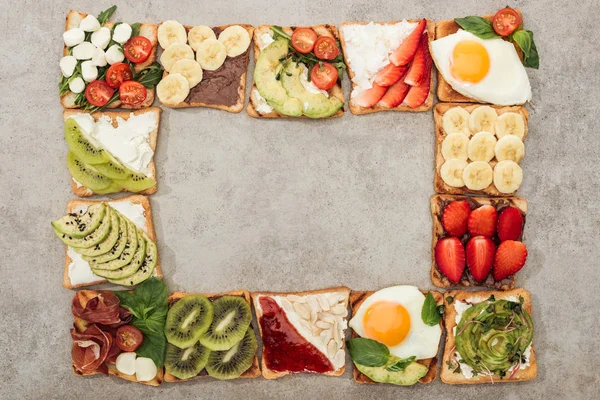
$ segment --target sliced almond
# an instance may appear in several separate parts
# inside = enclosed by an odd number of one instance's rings
[[[287,296],[290,301],[302,303],[306,303],[306,298],[295,295],[289,295]]]
[[[301,326],[307,330],[308,332],[312,332],[312,326],[305,320],[302,319],[299,321]]]
[[[337,341],[331,340],[328,343],[327,348],[327,352],[329,357],[332,358],[336,355],[338,348],[338,343],[335,342]]]
[[[341,336],[337,321],[335,322],[334,322],[332,330],[332,336],[334,340],[338,343],[342,342],[341,341]]]
[[[317,296],[317,299],[320,306],[324,311],[328,311],[330,308],[330,306],[325,296]]]
[[[307,298],[307,304],[313,309],[319,311],[321,310],[319,303],[316,297],[317,296],[312,295],[308,297]]]
[[[314,324],[318,327],[324,329],[332,329],[332,324],[328,323],[324,321],[319,320]]]
[[[318,314],[316,310],[312,310],[311,308],[311,316],[310,320],[311,324],[315,324],[318,319]]]
[[[327,343],[331,340],[332,336],[332,332],[331,329],[325,329],[327,330],[322,330],[320,334],[320,337],[323,343]]]
[[[317,327],[313,327],[312,332],[313,336],[316,337],[320,337],[321,334],[324,330]]]
[[[337,315],[347,315],[347,308],[342,305],[338,305],[340,304],[333,306],[330,310],[331,313]]]
[[[322,312],[318,313],[318,319],[328,323],[333,323],[336,319],[332,314],[325,312]]]
[[[334,364],[340,366],[340,367],[345,364],[345,352],[343,349],[339,349],[333,358],[334,360]]]
[[[297,314],[304,320],[310,320],[311,317],[310,308],[305,305],[306,304],[299,303],[295,303],[294,302],[293,307]]]
[[[291,302],[285,298],[281,298],[281,301],[282,307],[286,313],[293,313],[294,311],[294,309]]]

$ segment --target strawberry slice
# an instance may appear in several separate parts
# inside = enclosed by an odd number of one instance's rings
[[[496,252],[493,270],[493,276],[496,281],[500,281],[517,272],[524,266],[528,254],[526,247],[522,242],[510,240],[506,240],[499,245]]]
[[[353,102],[357,105],[364,108],[370,108],[377,104],[382,98],[387,90],[387,87],[383,87],[378,85],[374,83],[372,88],[368,89],[355,98]]]
[[[496,231],[497,215],[496,209],[490,205],[484,205],[472,211],[468,220],[468,230],[471,236],[480,236],[493,237]]]
[[[494,258],[496,249],[493,241],[489,238],[482,236],[477,236],[470,239],[466,247],[466,261],[470,272],[474,279],[479,282],[484,281],[490,272],[494,263]]]
[[[396,66],[390,63],[381,70],[378,73],[375,78],[374,83],[380,86],[388,87],[394,84],[399,81],[401,77],[403,77],[406,71],[407,67],[403,66]]]
[[[412,86],[409,91],[404,101],[408,106],[412,108],[416,108],[424,104],[429,96],[430,92],[430,68],[426,75],[426,81],[422,85],[418,86]]]
[[[518,208],[512,207],[506,207],[499,215],[497,225],[498,236],[501,242],[508,240],[519,240],[523,230],[523,217],[521,212]]]
[[[413,60],[416,51],[419,45],[420,39],[426,27],[427,23],[426,19],[422,19],[417,26],[411,33],[400,45],[394,52],[390,57],[390,61],[397,66],[401,66],[406,65]]]
[[[385,107],[390,108],[396,107],[401,104],[404,100],[411,87],[405,83],[401,80],[397,80],[399,81],[390,86],[385,94],[378,104]]]
[[[454,237],[447,237],[438,241],[435,248],[435,261],[440,271],[444,275],[452,282],[456,283],[460,281],[465,268],[465,250],[460,240]]]
[[[421,38],[420,42],[413,61],[404,80],[404,82],[412,86],[419,86],[425,79],[425,75],[428,67],[431,68],[431,59],[429,54],[428,41],[428,37],[425,33]]]
[[[469,204],[465,199],[461,201],[453,201],[445,207],[442,217],[442,223],[448,235],[460,238],[467,232],[467,225],[469,216],[471,212],[471,208]]]

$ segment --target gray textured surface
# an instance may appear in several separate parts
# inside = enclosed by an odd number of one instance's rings
[[[68,200],[73,198],[64,161],[66,149],[62,135],[62,116],[56,88],[64,16],[70,7],[96,14],[112,2],[72,1],[1,1],[0,19],[0,90],[5,98],[0,108],[2,131],[0,138],[0,269],[3,281],[0,291],[2,327],[0,331],[0,398],[133,398],[140,395],[167,398],[351,398],[378,399],[405,396],[436,399],[489,398],[599,398],[598,267],[600,226],[598,172],[598,120],[600,48],[597,21],[600,9],[596,0],[510,2],[523,9],[527,27],[535,32],[542,68],[529,73],[534,92],[524,168],[525,179],[520,193],[530,204],[525,235],[530,255],[525,269],[518,275],[517,284],[532,291],[539,375],[533,382],[455,388],[436,382],[411,388],[355,385],[348,371],[343,377],[295,376],[275,381],[255,380],[231,382],[204,381],[163,385],[159,390],[106,377],[78,378],[70,370],[70,302],[74,292],[61,288],[64,249],[52,233],[48,221],[61,215]],[[387,113],[325,121],[265,121],[206,109],[164,110],[156,158],[160,191],[151,197],[164,273],[170,290],[219,291],[234,289],[303,290],[343,284],[356,289],[376,289],[402,282],[429,288],[430,230],[429,198],[433,193],[433,127],[431,114]],[[355,0],[273,2],[157,1],[121,3],[115,17],[129,22],[174,19],[190,24],[262,23],[293,24],[339,23],[345,20],[387,20],[425,16],[436,20],[492,12],[506,2],[465,0],[458,2],[379,1],[367,3]]]

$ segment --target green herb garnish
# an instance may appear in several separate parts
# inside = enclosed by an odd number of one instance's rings
[[[347,341],[346,343],[351,357],[354,362],[368,367],[379,367],[385,365],[388,361],[390,357],[390,353],[388,347],[374,340],[365,338],[354,338]]]
[[[440,323],[441,319],[441,315],[443,314],[444,310],[443,306],[439,307],[438,306],[431,292],[428,292],[423,305],[421,315],[422,319],[424,323],[430,326],[434,326]]]
[[[386,367],[386,370],[393,372],[399,372],[403,371],[411,364],[416,360],[416,356],[412,356],[404,359],[400,359],[395,363]]]

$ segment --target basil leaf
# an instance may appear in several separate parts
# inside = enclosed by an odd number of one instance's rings
[[[482,39],[501,38],[494,30],[491,21],[481,17],[477,16],[468,16],[464,18],[455,18],[455,22],[462,28],[466,31],[469,32]]]
[[[386,366],[386,370],[393,372],[399,372],[403,371],[412,363],[416,360],[416,356],[412,356],[404,359],[399,359],[398,361],[391,365],[387,367]]]
[[[388,361],[390,357],[390,353],[388,347],[374,340],[365,338],[353,338],[346,342],[351,358],[355,363],[369,367],[379,367],[385,365]]]
[[[101,26],[102,25],[103,25],[115,11],[117,7],[118,6],[114,5],[113,6],[106,10],[100,13],[97,18]]]
[[[438,324],[441,320],[441,316],[438,311],[438,307],[436,302],[431,292],[428,292],[422,308],[421,316],[424,323],[430,326],[434,326]]]
[[[158,368],[162,367],[164,363],[166,347],[166,339],[163,332],[157,332],[149,331],[137,323],[139,321],[134,321],[133,325],[137,327],[144,334],[144,338],[139,348],[135,351],[138,356],[152,359]]]
[[[512,34],[512,38],[522,50],[524,55],[523,63],[525,67],[539,69],[539,56],[535,45],[533,32],[526,30],[518,30]]]

